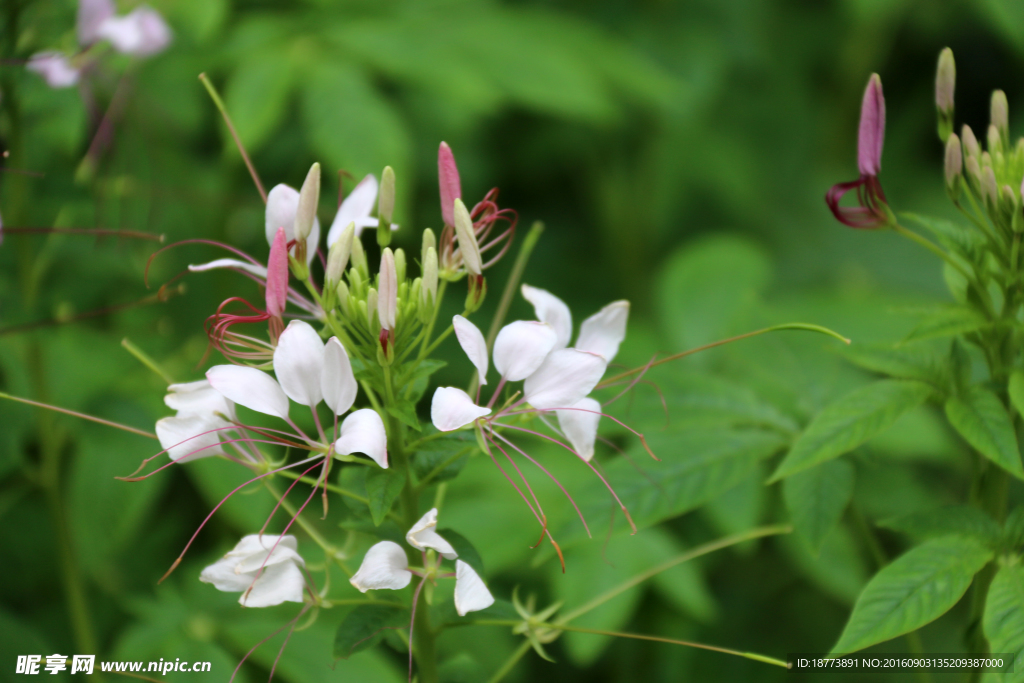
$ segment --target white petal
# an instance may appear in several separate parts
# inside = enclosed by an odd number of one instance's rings
[[[298,209],[299,192],[293,188],[284,184],[277,184],[268,194],[265,212],[265,229],[268,245],[272,244],[278,229],[284,227],[287,241],[291,242],[295,239],[294,230],[295,217]],[[315,218],[312,230],[307,240],[307,264],[311,262],[316,253],[320,234],[319,220]]]
[[[225,453],[219,442],[229,439],[230,430],[212,431],[219,428],[231,426],[227,422],[211,415],[184,415],[164,418],[157,421],[155,430],[162,447],[167,450],[169,457],[176,462],[181,463]]]
[[[267,269],[264,265],[255,264],[236,259],[227,258],[223,258],[202,264],[189,264],[188,269],[192,272],[203,272],[215,269],[228,268],[243,270],[261,278],[266,279],[267,275]]]
[[[474,569],[468,564],[461,560],[456,560],[456,584],[454,598],[456,609],[460,617],[469,612],[482,610],[493,605],[495,601],[492,595]]]
[[[604,373],[607,364],[602,356],[570,348],[553,351],[544,361],[540,368],[524,382],[524,395],[527,401],[536,408],[543,410],[570,407],[589,394]]]
[[[231,420],[235,419],[234,404],[212,387],[207,379],[186,383],[171,384],[168,388],[168,393],[164,399],[165,405],[177,411],[178,416],[195,415],[211,417],[218,413]]]
[[[559,349],[567,347],[572,334],[572,316],[569,308],[562,300],[545,290],[537,288],[524,284],[521,288],[521,293],[526,300],[533,305],[537,319],[552,326],[558,336],[555,348]]]
[[[322,393],[325,401],[336,415],[340,415],[348,411],[355,401],[358,386],[353,373],[350,360],[342,344],[336,337],[332,337],[325,345],[322,380]]]
[[[412,574],[407,570],[408,562],[405,550],[399,545],[391,541],[381,541],[373,546],[368,550],[358,571],[351,577],[350,583],[364,594],[367,590],[386,589],[398,590],[405,588],[411,582]]]
[[[446,559],[455,559],[458,555],[452,546],[436,532],[438,509],[433,507],[418,521],[412,527],[406,535],[407,542],[414,547],[421,550],[432,549],[436,550]]]
[[[382,419],[374,409],[362,409],[353,412],[345,418],[340,428],[340,435],[336,442],[335,447],[336,452],[345,455],[350,455],[357,452],[362,453],[368,456],[384,469],[388,468],[386,431]]]
[[[84,47],[93,43],[100,37],[98,31],[103,22],[115,15],[116,10],[112,0],[79,0],[76,26],[79,44]]]
[[[297,551],[297,540],[295,536],[291,535],[257,534],[250,534],[243,537],[232,550],[224,556],[228,558],[240,558],[259,553],[265,555],[273,549],[278,548],[287,548],[293,551]]]
[[[294,401],[314,408],[323,398],[321,386],[324,367],[324,344],[315,330],[303,320],[293,320],[281,335],[273,356],[275,374],[285,394]]]
[[[79,83],[80,71],[72,66],[66,57],[61,52],[41,52],[31,56],[26,65],[27,69],[42,76],[48,85],[54,89],[69,87]]]
[[[431,418],[434,425],[439,431],[452,431],[472,423],[478,418],[486,415],[491,412],[489,408],[477,406],[464,390],[453,387],[438,387],[433,396],[431,408]]]
[[[462,348],[478,371],[481,385],[487,385],[486,376],[488,368],[488,356],[485,338],[480,330],[472,322],[460,315],[455,315],[453,319],[453,325],[456,336]]]
[[[496,338],[493,353],[495,367],[503,378],[509,381],[520,381],[534,373],[557,344],[557,334],[551,326],[543,322],[525,321],[515,321],[502,328]]]
[[[163,50],[169,45],[172,36],[169,28],[159,12],[147,7],[140,7],[123,17],[111,17],[101,23],[96,31],[97,36],[109,40],[117,51],[134,56],[150,56]]]
[[[601,409],[600,402],[588,397],[581,400],[572,406],[572,410],[556,410],[560,426],[573,448],[584,460],[589,461],[593,456]]]
[[[252,582],[252,576],[237,574],[234,570],[236,559],[225,557],[203,569],[200,575],[200,581],[212,584],[219,590],[226,592],[237,592],[246,590]]]
[[[303,603],[304,597],[305,579],[302,572],[294,562],[288,562],[265,567],[248,593],[243,592],[239,600],[240,604],[247,607],[267,607],[281,604],[285,601]]]
[[[209,369],[206,374],[207,378],[216,390],[233,402],[264,414],[272,415],[287,419],[289,406],[287,396],[276,381],[267,373],[251,367],[228,365],[219,365]]]
[[[582,323],[575,347],[579,350],[592,352],[602,356],[610,363],[618,352],[620,344],[625,339],[627,322],[630,309],[630,303],[624,299],[607,305],[597,313],[589,317]]]
[[[359,182],[342,202],[328,232],[327,243],[328,247],[332,246],[346,226],[353,221],[356,225],[356,236],[360,234],[363,228],[372,226],[376,227],[378,223],[377,218],[369,218],[375,204],[378,190],[378,182],[372,174],[368,174],[364,179]]]

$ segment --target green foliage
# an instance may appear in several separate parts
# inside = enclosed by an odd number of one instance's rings
[[[1004,405],[996,395],[982,386],[974,385],[957,395],[953,395],[946,401],[945,410],[950,423],[967,442],[990,460],[1019,479],[1024,479],[1024,474],[1017,439],[1012,423]]]
[[[382,641],[384,629],[394,629],[409,625],[409,611],[402,606],[377,604],[365,604],[357,606],[349,612],[338,627],[335,636],[333,650],[335,658],[346,659],[359,652],[367,649]]]
[[[1011,674],[1005,674],[1002,680],[1007,683],[1024,680],[1024,671],[1020,670],[1020,665],[1024,660],[1024,567],[1016,563],[1001,566],[990,584],[986,600],[983,621],[984,632],[993,653],[1013,653],[1015,671]]]
[[[379,526],[390,511],[393,504],[401,493],[406,480],[406,471],[396,468],[385,469],[373,467],[368,470],[365,480],[365,487],[369,504],[369,509],[375,525]]]
[[[819,552],[822,543],[829,532],[840,519],[853,493],[854,481],[854,467],[846,460],[830,460],[798,473],[786,479],[783,484],[784,499],[796,529],[815,553]]]
[[[907,552],[875,575],[861,593],[839,640],[832,649],[832,653],[850,653],[915,630],[944,614],[963,596],[976,574],[993,556],[993,552],[975,540],[960,536],[950,536],[927,541]]]
[[[903,380],[880,380],[855,391],[823,409],[812,421],[794,443],[788,454],[772,476],[771,481],[777,481],[839,456],[852,450],[891,425],[905,413],[917,407],[933,394],[933,388],[919,381]]]
[[[986,513],[974,507],[958,505],[912,513],[902,517],[881,521],[882,526],[905,533],[918,540],[933,538],[957,534],[972,538],[993,548],[998,542],[1001,534],[1000,526]]]

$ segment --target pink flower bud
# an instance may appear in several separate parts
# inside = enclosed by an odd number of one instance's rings
[[[964,150],[964,155],[967,157],[976,157],[980,155],[980,146],[970,126],[965,124],[962,128],[962,138]]]
[[[455,222],[453,205],[455,200],[462,198],[459,174],[452,151],[446,142],[441,142],[438,154],[438,170],[442,216],[445,225],[454,226]]]
[[[286,307],[289,271],[287,244],[287,238],[283,227],[278,229],[271,246],[268,262],[268,271],[266,283],[266,296],[267,312],[273,317],[281,317]]]
[[[862,175],[877,176],[880,171],[880,164],[884,140],[885,120],[885,104],[880,77],[875,73],[870,78],[863,97],[858,140],[858,166]]]

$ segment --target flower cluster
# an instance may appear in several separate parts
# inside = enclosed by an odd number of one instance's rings
[[[99,55],[93,48],[107,42],[115,51],[131,56],[148,57],[167,49],[172,39],[171,31],[159,13],[149,7],[141,6],[123,16],[117,15],[113,0],[79,0],[76,31],[79,50],[71,56],[56,50],[40,52],[30,56],[27,68],[43,77],[51,88],[66,88],[78,84],[83,74],[92,69]]]

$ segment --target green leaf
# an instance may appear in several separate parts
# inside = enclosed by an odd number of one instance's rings
[[[923,511],[881,521],[880,526],[904,533],[919,540],[957,534],[972,538],[988,545],[993,545],[999,541],[1001,533],[999,525],[987,514],[977,508],[965,505],[957,505]]]
[[[854,481],[854,468],[847,460],[830,460],[787,478],[783,486],[783,495],[797,533],[808,543],[814,553],[818,553],[825,537],[841,517],[853,493]]]
[[[840,353],[855,365],[870,371],[901,379],[919,380],[931,384],[937,389],[947,391],[951,382],[951,372],[948,358],[936,352],[934,348],[923,344],[905,345],[894,347],[887,345],[853,344],[841,348]]]
[[[335,636],[333,651],[335,658],[348,659],[351,655],[376,645],[383,637],[382,630],[389,628],[401,628],[409,626],[410,612],[405,607],[374,604],[358,606],[347,615],[338,627]]]
[[[958,395],[951,396],[947,401],[945,407],[947,418],[952,425],[969,444],[990,460],[1019,479],[1024,479],[1024,475],[1016,436],[1012,423],[1005,407],[998,397],[991,391],[979,385],[972,385]]]
[[[408,384],[412,385],[411,393],[407,398],[414,406],[424,394],[429,386],[429,378],[433,373],[447,365],[447,362],[430,359],[426,359],[421,361],[414,371],[410,373],[408,377],[400,381],[397,385],[402,386]]]
[[[882,569],[871,579],[858,598],[846,627],[832,652],[837,654],[854,652],[915,630],[944,614],[963,596],[977,572],[989,562],[994,552],[975,540],[960,536],[949,536],[929,541],[910,550]]]
[[[1016,551],[1020,549],[1024,544],[1024,506],[1017,506],[1013,510],[1007,517],[1004,523],[1000,538],[1003,547]]]
[[[631,460],[618,458],[605,468],[605,475],[629,511],[638,528],[650,526],[697,508],[739,484],[756,469],[761,461],[778,452],[785,443],[784,438],[774,433],[753,429],[688,429],[650,434],[647,439],[651,449],[664,461],[648,465],[649,457],[641,447],[633,448]],[[576,499],[589,523],[608,518],[609,509],[616,506],[607,489],[599,480],[582,491]],[[586,536],[577,519],[556,536],[563,548]],[[619,532],[629,531],[628,525],[617,521],[615,529]],[[550,558],[550,552],[538,556],[537,562]]]
[[[366,476],[365,486],[369,503],[369,507],[375,526],[380,526],[390,510],[393,503],[400,494],[405,483],[406,475],[404,471],[394,467],[386,469],[372,466]]]
[[[995,575],[989,587],[983,617],[983,629],[992,653],[1014,653],[1015,672],[1004,676],[1004,683],[1019,683],[1024,680],[1024,565],[1015,564],[1001,567]]]
[[[453,529],[448,528],[438,530],[438,534],[452,545],[457,554],[459,559],[467,563],[482,576],[484,575],[484,563],[479,553],[470,541]]]
[[[413,460],[413,469],[421,482],[431,476],[431,481],[437,483],[453,479],[461,472],[467,461],[470,450],[476,447],[476,441],[455,436],[435,439],[424,442],[417,450]]]
[[[940,310],[925,317],[904,339],[904,343],[919,340],[944,337],[959,336],[978,331],[988,326],[989,322],[982,315],[972,308],[965,306],[951,306]]]
[[[387,406],[388,413],[399,419],[404,424],[417,431],[421,431],[421,427],[415,411],[415,407],[410,403],[403,402]]]
[[[881,380],[858,389],[826,407],[815,417],[796,441],[769,481],[774,482],[850,451],[893,424],[899,417],[923,403],[935,390],[929,385],[915,380]]]

